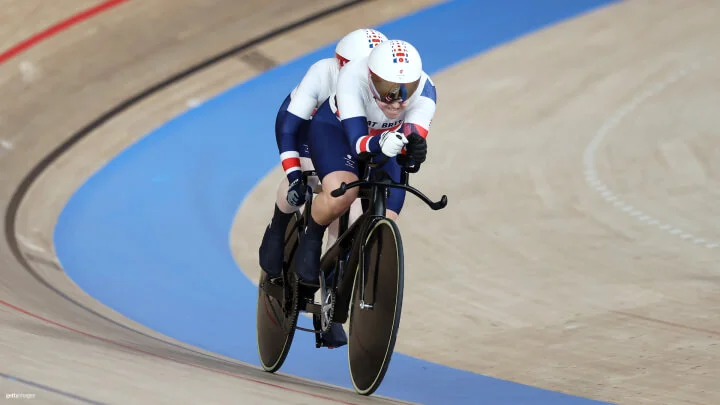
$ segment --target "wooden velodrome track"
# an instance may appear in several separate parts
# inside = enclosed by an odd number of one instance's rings
[[[720,404],[720,315],[719,282],[715,264],[720,252],[720,209],[714,204],[720,173],[716,108],[720,100],[720,64],[714,54],[720,43],[720,3],[714,0],[656,1],[629,0],[524,37],[432,77],[441,93],[430,159],[414,183],[434,197],[446,192],[452,199],[449,209],[428,216],[418,202],[408,201],[401,222],[407,253],[406,295],[398,351],[443,364],[517,382],[621,404]],[[31,172],[56,147],[127,98],[206,58],[342,1],[281,1],[128,1],[49,38],[0,64],[0,199],[6,233],[0,249],[0,374],[1,393],[30,393],[38,403],[383,403],[391,400],[361,397],[341,389],[280,375],[271,377],[253,367],[173,341],[125,318],[87,296],[61,272],[53,253],[52,232],[57,215],[71,194],[90,174],[129,144],[188,107],[188,100],[208,98],[273,66],[336,40],[352,27],[378,24],[435,2],[414,0],[364,3],[271,38],[161,90],[99,126],[41,172]],[[74,0],[55,2],[1,0],[0,52],[98,2]],[[232,243],[239,266],[254,280],[255,252],[280,173],[276,170],[261,183],[238,211]],[[425,307],[426,296],[446,305]]]

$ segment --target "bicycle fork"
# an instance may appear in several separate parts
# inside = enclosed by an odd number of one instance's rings
[[[361,260],[360,264],[361,278],[360,304],[359,305],[361,309],[372,309],[374,304],[365,304],[365,284],[366,286],[365,279],[365,246],[363,243],[361,246]]]
[[[366,260],[366,244],[364,240],[360,247],[360,262],[361,280],[360,301],[359,305],[361,309],[368,309],[372,310],[374,307],[374,288],[371,290],[369,303],[366,303],[366,270],[365,266]],[[386,187],[380,186],[374,190],[372,197],[374,210],[374,216],[384,218],[386,213],[386,199],[389,191]],[[372,232],[372,227],[376,222],[371,221],[369,228]]]

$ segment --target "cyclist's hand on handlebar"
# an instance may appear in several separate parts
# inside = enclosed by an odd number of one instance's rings
[[[287,201],[290,205],[294,207],[298,207],[302,205],[306,202],[306,198],[308,193],[308,186],[302,182],[301,178],[296,178],[290,183],[287,195]]]
[[[408,144],[406,148],[408,154],[416,164],[421,164],[426,160],[427,152],[427,144],[426,139],[414,132],[407,137],[408,141]]]
[[[403,133],[398,132],[394,131],[386,131],[381,134],[379,143],[383,154],[391,158],[397,156],[401,152],[403,148],[408,142],[408,140]]]

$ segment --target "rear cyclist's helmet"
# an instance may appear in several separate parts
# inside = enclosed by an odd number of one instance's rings
[[[374,48],[368,57],[369,79],[370,88],[375,98],[386,103],[397,101],[403,102],[409,99],[416,91],[419,85],[423,71],[421,58],[416,48],[406,41],[398,40],[389,40],[383,42]]]
[[[369,28],[362,28],[351,32],[344,36],[337,44],[335,50],[335,55],[341,67],[346,63],[352,60],[359,59],[368,56],[374,47],[387,40],[386,36],[377,30]]]

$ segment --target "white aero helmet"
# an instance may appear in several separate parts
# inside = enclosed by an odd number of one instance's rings
[[[376,98],[383,102],[406,101],[415,93],[419,85],[423,70],[420,56],[416,48],[406,41],[398,40],[389,40],[383,42],[374,48],[368,57],[369,79],[370,88]]]
[[[352,60],[359,59],[368,56],[372,49],[382,42],[387,40],[386,36],[377,30],[369,28],[362,28],[351,32],[344,36],[337,44],[335,50],[335,56],[338,60],[341,68],[346,63]]]

